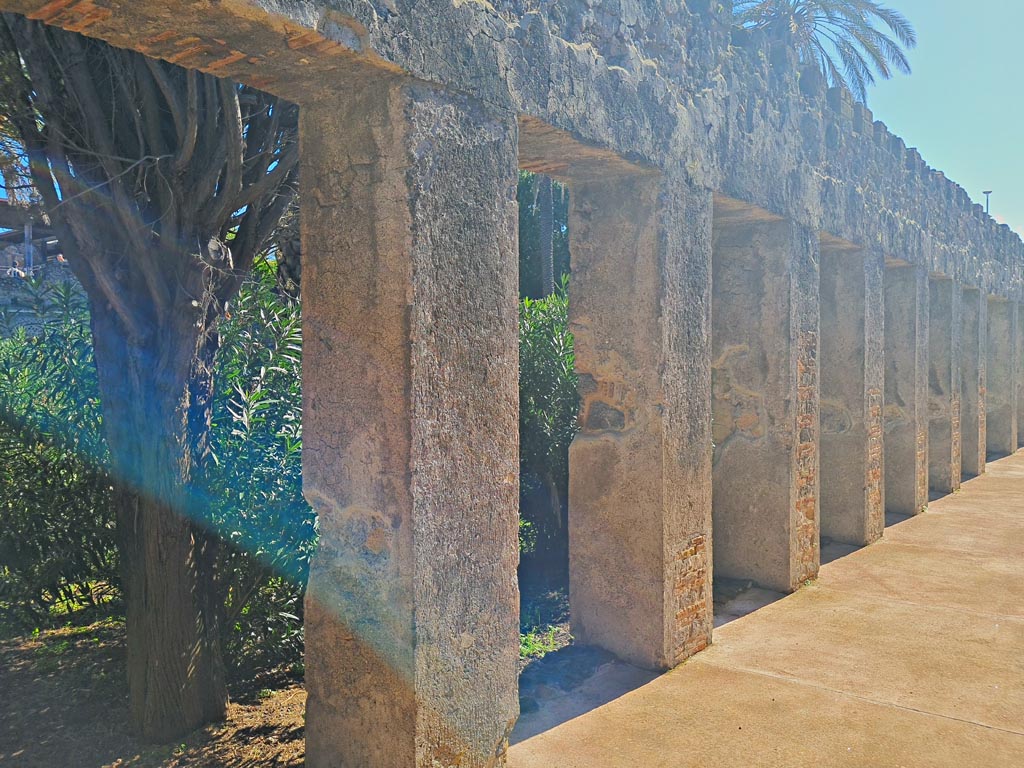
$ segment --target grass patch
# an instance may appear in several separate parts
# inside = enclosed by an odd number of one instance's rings
[[[539,628],[534,629],[520,635],[520,659],[537,658],[542,658],[548,653],[556,650],[563,645],[558,636],[558,628],[553,625],[543,629]]]
[[[49,643],[45,643],[39,646],[34,649],[34,654],[41,657],[50,656],[62,656],[72,648],[71,640],[65,639],[57,642]]]

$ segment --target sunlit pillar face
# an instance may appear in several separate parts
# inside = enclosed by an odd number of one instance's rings
[[[911,266],[889,266],[885,273],[885,493],[887,512],[903,515],[916,515],[928,504],[928,381],[927,376],[928,354],[928,312],[929,296],[927,270]]]
[[[713,502],[716,576],[745,580],[779,591],[791,591],[817,573],[819,562],[819,362],[819,314],[818,235],[791,222],[752,214],[744,218],[717,217],[715,231],[712,308],[712,369],[715,449]]]
[[[988,451],[991,456],[1004,456],[1016,451],[1018,440],[1017,378],[1019,374],[1017,359],[1017,335],[1019,328],[1018,304],[1003,299],[989,297],[988,303],[987,418],[987,439]]]
[[[569,314],[574,335],[581,402],[580,429],[570,450],[570,593],[573,633],[580,642],[604,647],[638,666],[667,669],[708,645],[711,629],[708,418],[707,317],[693,310],[707,305],[710,252],[710,195],[647,173],[574,183],[570,221],[573,261]]]
[[[518,551],[516,184],[516,126],[472,101],[424,86],[390,82],[340,92],[336,101],[319,103],[303,112],[304,364],[304,492],[320,516],[320,547],[312,563],[307,604],[307,762],[314,766],[448,766],[456,754],[465,766],[489,766],[500,760],[517,713],[518,597],[515,576]]]
[[[986,389],[988,304],[980,290],[965,288],[963,292],[962,315],[963,343],[961,361],[961,407],[962,469],[964,477],[976,476],[985,472],[986,458]]]
[[[821,266],[821,533],[823,539],[854,545],[868,544],[880,537],[884,526],[884,507],[882,422],[884,371],[882,286],[883,260],[880,254],[868,254],[863,250],[829,240],[822,243]]]

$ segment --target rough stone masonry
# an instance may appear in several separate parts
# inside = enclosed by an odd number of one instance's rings
[[[571,620],[578,636],[637,664],[665,670],[710,643],[714,572],[790,591],[818,572],[820,536],[862,545],[880,537],[885,509],[917,514],[934,490],[955,489],[962,471],[983,472],[985,452],[1011,452],[1019,445],[1022,242],[844,92],[826,89],[816,69],[800,69],[787,48],[732,29],[729,2],[606,0],[323,0],[0,0],[0,7],[177,63],[274,91],[303,109],[304,393],[306,494],[320,515],[322,542],[311,575],[307,625],[309,766],[499,766],[517,715],[517,387],[515,182],[517,169],[544,171],[570,185],[573,276],[571,322],[579,344],[583,430],[570,455]]]

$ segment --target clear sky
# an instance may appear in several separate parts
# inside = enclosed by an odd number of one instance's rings
[[[1024,235],[1024,10],[1024,0],[883,0],[883,4],[900,11],[913,23],[918,35],[918,47],[909,52],[913,73],[909,76],[897,75],[868,91],[868,105],[877,119],[882,120],[911,147],[917,147],[926,162],[964,187],[975,201],[984,204],[983,190],[992,190],[991,214]]]

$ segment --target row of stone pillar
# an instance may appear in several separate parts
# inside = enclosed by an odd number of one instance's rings
[[[956,492],[963,478],[983,474],[988,456],[999,457],[1015,452],[1024,435],[1018,435],[1018,413],[1024,406],[1018,391],[1023,381],[1019,305],[910,265],[896,265],[886,268],[885,295],[886,509],[899,514],[914,515],[926,508],[930,494]]]
[[[307,762],[310,766],[500,766],[518,713],[518,313],[516,184],[521,148],[550,140],[516,135],[520,126],[478,102],[428,86],[398,80],[380,87],[358,89],[302,110],[304,279],[304,493],[319,515],[320,544],[311,566],[306,608]],[[581,384],[581,432],[571,451],[571,602],[574,635],[648,668],[669,668],[707,645],[711,632],[709,396],[710,194],[625,162],[609,177],[594,176],[591,151],[585,169],[555,157],[572,189],[572,325]]]
[[[956,492],[963,476],[983,473],[987,456],[1012,454],[1018,447],[1018,411],[1024,409],[1019,305],[949,279],[732,202],[721,200],[716,206],[713,270],[713,406],[715,443],[713,513],[714,568],[717,575],[749,580],[776,590],[791,591],[818,572],[821,540],[865,546],[882,536],[886,512],[912,516],[926,509],[930,495]]]
[[[645,667],[667,669],[711,642],[713,571],[789,592],[818,572],[820,537],[865,544],[881,536],[886,508],[914,513],[927,503],[928,484],[948,491],[960,480],[961,440],[968,473],[983,468],[984,450],[1016,449],[1017,305],[981,296],[908,266],[886,266],[883,258],[692,187],[681,177],[628,168],[602,178],[589,152],[584,166],[556,157],[571,189],[570,231],[573,266],[570,315],[581,385],[581,431],[570,453],[570,601],[574,636]],[[311,766],[501,766],[518,710],[518,389],[516,179],[525,140],[515,122],[466,97],[398,79],[303,108],[304,488],[319,516],[320,544],[311,569],[306,615],[307,763]]]

